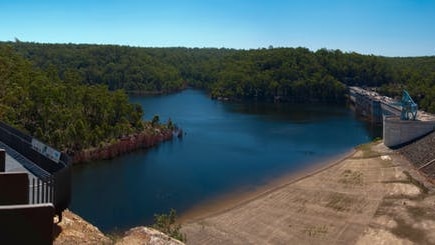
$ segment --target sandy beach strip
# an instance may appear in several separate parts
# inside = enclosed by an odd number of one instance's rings
[[[187,244],[380,244],[390,244],[435,243],[435,211],[433,207],[435,196],[432,192],[426,194],[413,178],[403,171],[410,165],[403,164],[403,159],[394,152],[388,149],[381,143],[371,143],[337,160],[280,179],[264,187],[248,193],[236,193],[197,208],[182,216],[182,232],[187,235]]]
[[[265,185],[254,187],[242,187],[233,191],[205,201],[195,206],[189,210],[180,214],[177,222],[184,223],[191,223],[196,220],[200,220],[204,218],[222,213],[248,202],[274,191],[278,189],[305,178],[307,178],[327,169],[343,161],[347,158],[353,155],[356,151],[354,148],[344,153],[325,159],[322,161],[310,164],[306,167],[294,172],[288,173],[273,180],[268,181]]]

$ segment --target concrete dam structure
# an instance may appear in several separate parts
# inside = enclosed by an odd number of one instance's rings
[[[388,97],[379,95],[377,92],[366,90],[359,87],[349,87],[349,100],[354,104],[356,112],[367,118],[374,123],[383,123],[383,141],[386,146],[392,148],[399,147],[422,137],[435,130],[435,116],[423,111],[417,110],[417,105],[412,100],[405,90],[401,103]],[[409,105],[405,103],[409,101]]]

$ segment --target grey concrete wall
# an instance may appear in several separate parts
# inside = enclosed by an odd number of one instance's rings
[[[384,116],[383,123],[383,138],[384,144],[388,147],[395,147],[400,145],[405,144],[418,138],[434,130],[435,130],[435,121],[404,121],[397,117],[392,117]]]

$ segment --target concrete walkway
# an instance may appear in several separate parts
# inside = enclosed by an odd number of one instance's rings
[[[25,172],[34,177],[32,173],[31,173],[25,168],[17,161],[8,154],[6,152],[5,167],[5,172]]]
[[[38,182],[38,178],[32,173],[24,167],[15,159],[8,154],[6,152],[5,163],[5,172],[24,172],[28,174],[29,184],[29,202],[32,204],[34,199],[40,196],[41,196],[42,199],[43,192],[44,193],[42,189],[37,187],[41,187],[43,184],[40,182]],[[51,197],[51,196],[50,192],[47,197]],[[34,187],[38,189],[33,190]]]

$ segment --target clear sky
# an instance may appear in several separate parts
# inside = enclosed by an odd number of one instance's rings
[[[0,41],[12,41],[16,38],[22,41],[29,41],[49,43],[81,43],[114,44],[149,47],[221,47],[243,49],[267,47],[271,45],[275,47],[306,47],[312,50],[323,48],[340,49],[345,52],[354,51],[359,53],[392,56],[412,56],[435,55],[435,0],[206,0],[77,0],[73,1],[25,0],[0,0]]]

